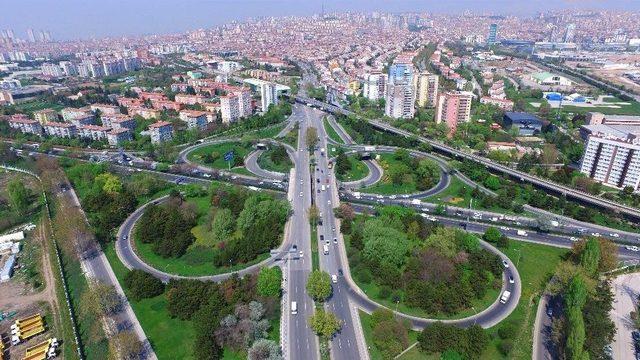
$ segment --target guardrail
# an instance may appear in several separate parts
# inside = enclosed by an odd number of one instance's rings
[[[58,268],[64,290],[65,298],[71,321],[72,328],[74,335],[74,339],[76,346],[76,350],[80,359],[83,360],[84,358],[82,350],[82,346],[78,330],[77,321],[71,300],[69,291],[61,258],[59,247],[51,228],[51,238],[53,243],[57,261]],[[2,164],[0,168],[7,170],[24,173],[34,177],[42,184],[40,177],[36,174],[28,170]],[[50,209],[46,192],[43,187],[43,193],[47,215],[50,224],[52,224],[51,211]]]

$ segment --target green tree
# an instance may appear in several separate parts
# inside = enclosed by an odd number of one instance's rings
[[[311,328],[314,332],[320,336],[325,338],[329,338],[338,331],[342,327],[341,322],[336,316],[336,315],[330,312],[326,312],[322,309],[317,309],[314,315],[309,318],[309,323]]]
[[[217,210],[211,224],[211,231],[215,242],[219,242],[228,240],[234,232],[235,223],[233,215],[230,209],[223,208]]]
[[[502,235],[499,230],[493,227],[488,227],[483,235],[483,239],[488,242],[495,244],[497,244],[500,239]]]
[[[308,211],[308,215],[309,221],[312,226],[316,226],[320,218],[320,212],[317,206],[313,204],[309,207]]]
[[[597,238],[589,238],[586,242],[584,249],[581,254],[580,259],[580,265],[584,268],[586,272],[592,276],[595,275],[598,269],[600,258],[600,244]]]
[[[319,270],[315,270],[310,273],[307,281],[306,288],[309,295],[316,301],[324,302],[331,294],[332,290],[330,275],[327,273]]]
[[[122,191],[123,187],[122,183],[118,177],[112,174],[108,173],[104,173],[99,175],[95,178],[96,183],[102,184],[102,190],[106,193],[111,195],[119,193]]]
[[[318,135],[317,129],[314,127],[308,127],[306,130],[305,137],[306,143],[310,151],[316,147],[319,140]]]
[[[134,269],[134,270],[127,272],[124,279],[125,286],[129,291],[129,295],[133,300],[138,301],[145,298],[149,298],[157,296],[164,292],[164,284],[158,279],[152,275],[141,270]]]
[[[263,267],[258,275],[257,286],[257,291],[260,296],[269,297],[273,297],[280,298],[281,293],[282,272],[280,268],[276,266],[271,268]]]
[[[27,211],[31,202],[32,195],[31,190],[26,187],[21,180],[15,179],[10,181],[7,187],[10,205],[18,214],[25,214]]]

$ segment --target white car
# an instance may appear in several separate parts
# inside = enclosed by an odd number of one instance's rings
[[[509,228],[505,226],[501,226],[500,229],[504,231],[508,231],[509,229]]]
[[[508,268],[509,266],[509,262],[508,264],[507,260],[503,260],[502,263],[505,268]]]
[[[511,284],[515,283],[515,280],[514,280],[513,276],[510,275],[509,278],[509,283]]]
[[[636,252],[640,251],[640,248],[636,247],[638,246],[629,246],[629,245],[625,247],[626,249],[631,251]]]
[[[573,242],[575,242],[579,240],[577,237],[570,237],[570,240]]]
[[[385,197],[382,195],[377,195],[377,197],[376,195],[377,199],[382,199]]]
[[[619,238],[619,234],[617,233],[611,233],[610,236],[615,238]]]
[[[303,196],[303,192],[300,192],[300,195],[298,196],[302,197]]]
[[[328,204],[331,205],[331,200],[328,200]]]
[[[591,233],[591,235],[595,237],[599,237],[602,236],[598,233],[596,232]]]
[[[336,283],[338,282],[337,277],[338,276],[334,274],[332,276],[331,275],[332,283]]]
[[[388,197],[391,199],[395,199],[398,197],[396,195],[392,195]]]

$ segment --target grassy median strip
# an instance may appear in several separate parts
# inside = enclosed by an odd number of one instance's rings
[[[325,130],[329,138],[334,141],[340,144],[344,144],[344,142],[339,135],[335,129],[330,123],[327,118],[328,117],[324,117],[323,120]]]
[[[312,266],[312,270],[319,270],[319,261],[318,246],[318,242],[317,227],[313,225],[311,225],[311,231],[310,229],[311,237],[311,246]]]

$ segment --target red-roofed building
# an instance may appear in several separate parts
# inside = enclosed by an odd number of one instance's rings
[[[172,123],[164,121],[159,121],[150,125],[149,126],[149,135],[150,133],[152,143],[159,143],[172,140],[173,131],[173,127]]]

